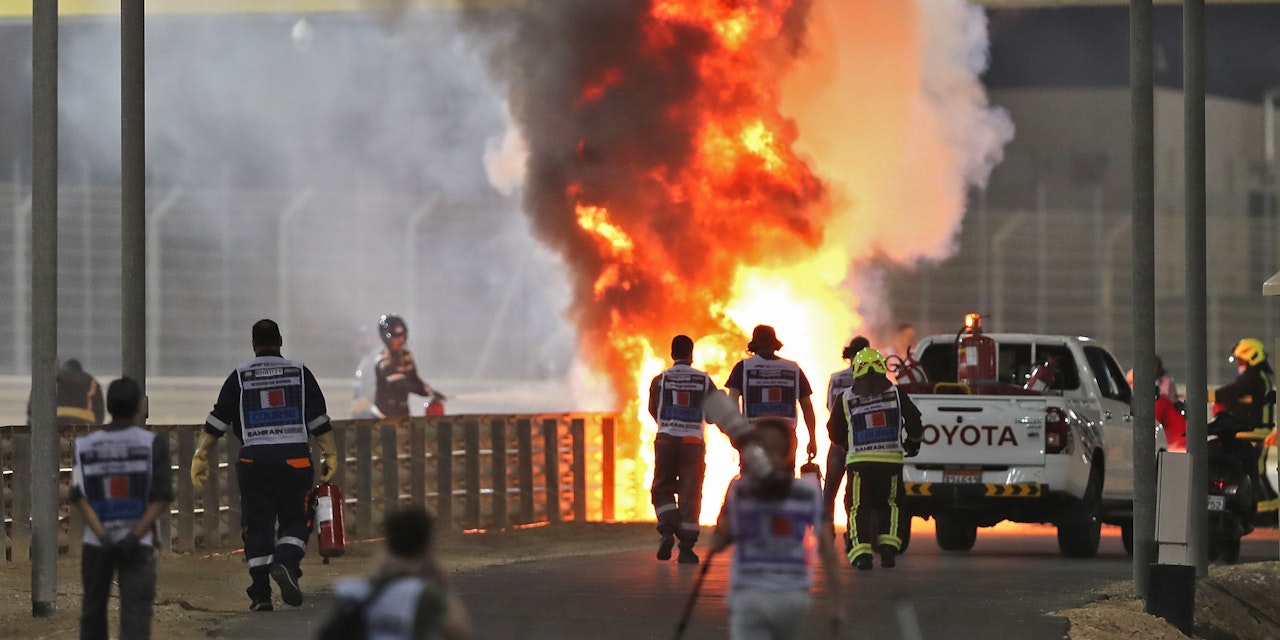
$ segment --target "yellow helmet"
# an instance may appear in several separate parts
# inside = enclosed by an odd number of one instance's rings
[[[1247,338],[1239,341],[1232,352],[1232,361],[1239,361],[1251,366],[1255,366],[1266,360],[1266,356],[1264,346],[1260,340],[1252,338]]]
[[[862,377],[872,370],[883,374],[887,374],[887,366],[884,357],[876,350],[870,347],[865,347],[854,356],[852,363],[852,369],[855,378]]]

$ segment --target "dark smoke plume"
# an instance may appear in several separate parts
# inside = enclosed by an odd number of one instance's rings
[[[778,113],[776,85],[788,62],[800,53],[809,3],[763,2],[737,3],[776,17],[779,27],[766,39],[731,48],[713,29],[695,20],[654,18],[654,3],[646,0],[532,0],[513,10],[470,10],[467,25],[491,50],[491,71],[507,87],[510,113],[528,148],[523,206],[539,239],[559,252],[569,270],[573,295],[569,315],[577,324],[584,358],[613,377],[615,391],[634,387],[632,355],[606,346],[622,335],[642,335],[657,344],[676,332],[699,336],[739,333],[720,313],[738,267],[780,264],[820,243],[825,213],[823,184],[791,151],[796,128]],[[606,208],[608,221],[634,242],[629,254],[579,226],[577,204]],[[756,120],[770,132],[780,162],[771,163],[736,147],[738,130]],[[717,150],[708,132],[728,131],[724,149]],[[721,11],[731,3],[712,1],[704,4]]]

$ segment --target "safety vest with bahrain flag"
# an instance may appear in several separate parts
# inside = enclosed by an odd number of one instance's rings
[[[766,358],[756,355],[743,361],[743,403],[745,416],[752,427],[764,418],[780,418],[794,429],[797,423],[797,404],[801,390],[800,381],[802,374],[798,364],[793,361],[782,358]]]
[[[842,396],[842,404],[849,429],[849,446],[846,456],[846,465],[858,462],[881,462],[903,464],[904,452],[900,439],[901,417],[901,404],[897,387],[891,386],[883,392],[867,396],[855,394],[852,388],[845,390]]]
[[[657,412],[659,432],[680,438],[693,438],[700,441],[704,439],[704,416],[701,407],[702,401],[713,386],[707,374],[686,364],[679,363],[661,373],[658,383],[659,396]]]

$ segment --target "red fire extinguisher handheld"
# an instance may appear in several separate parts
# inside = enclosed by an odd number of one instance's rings
[[[809,456],[806,463],[800,466],[800,470],[801,478],[815,485],[820,491],[822,487],[821,468],[814,461],[814,456]]]
[[[315,513],[314,521],[320,555],[324,558],[324,563],[328,564],[330,558],[343,556],[345,549],[345,533],[343,517],[343,503],[342,492],[337,485],[324,481],[313,489],[312,507]]]
[[[428,401],[424,406],[425,416],[440,416],[445,415],[445,404],[446,396],[441,393],[433,391],[431,396]]]

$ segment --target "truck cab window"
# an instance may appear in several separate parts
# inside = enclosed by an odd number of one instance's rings
[[[1057,373],[1052,388],[1061,391],[1079,389],[1080,383],[1077,368],[1070,350],[1065,345],[1037,343],[1038,344],[1000,344],[997,357],[998,375],[1001,382],[1019,385],[1025,384],[1034,368],[1039,364],[1054,358],[1057,358]]]
[[[1123,371],[1108,352],[1097,346],[1085,346],[1084,351],[1090,367],[1096,378],[1101,393],[1105,397],[1120,401],[1127,404],[1131,402],[1132,393]]]

